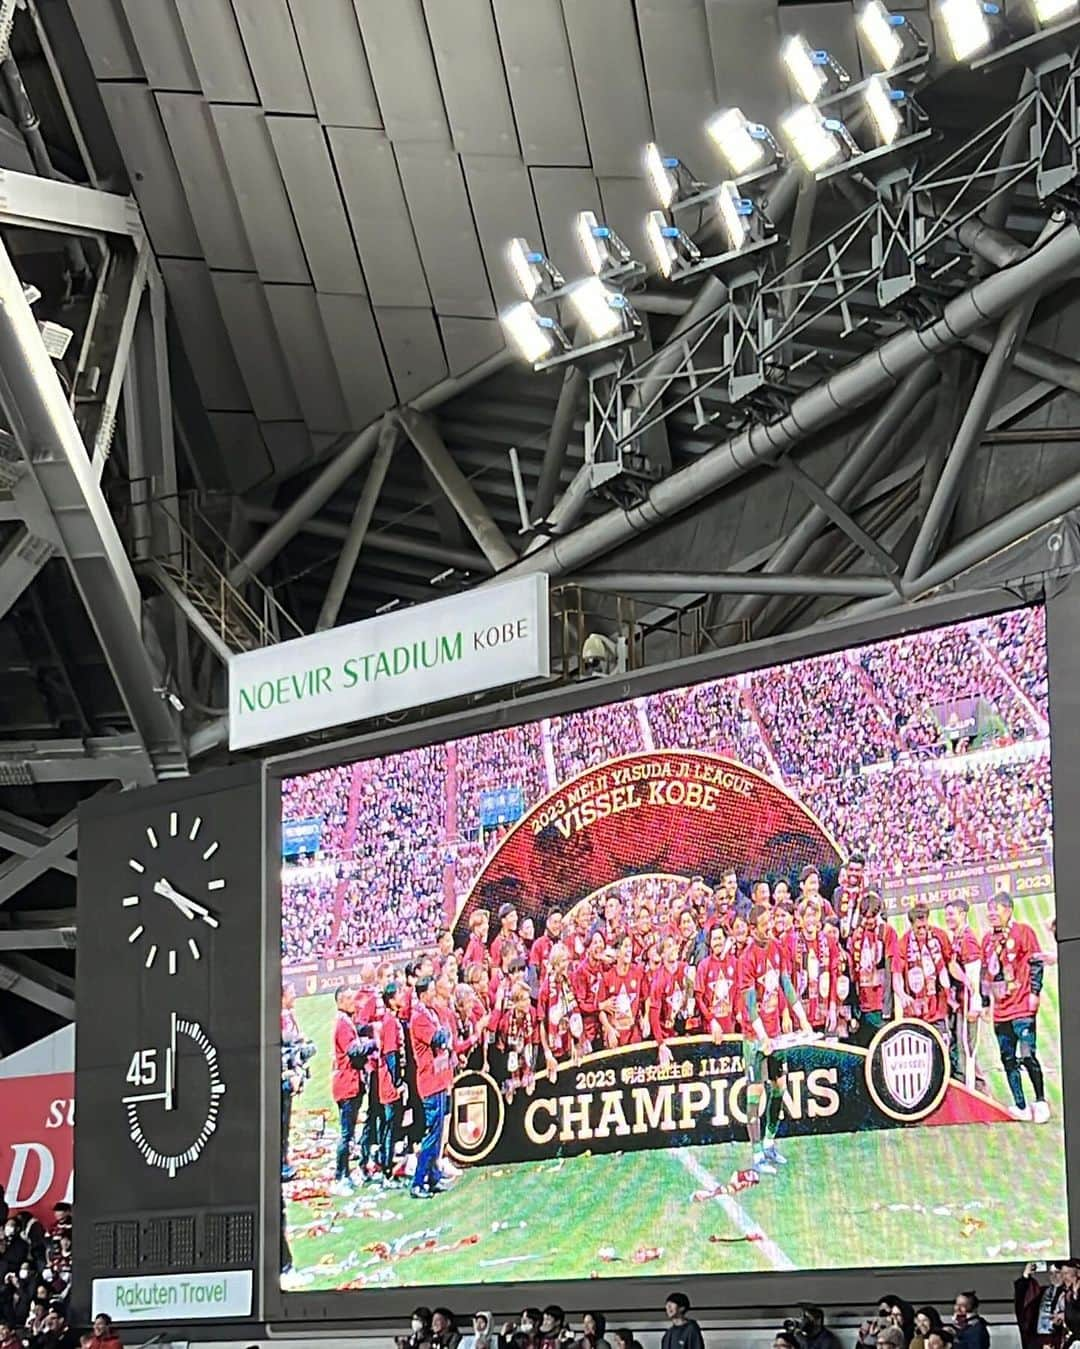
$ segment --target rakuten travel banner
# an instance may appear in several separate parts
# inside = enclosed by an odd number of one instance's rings
[[[57,1202],[72,1202],[74,1122],[74,1074],[65,1072],[33,1076],[0,1078],[0,1180],[6,1200],[12,1210],[30,1210],[44,1220]]]

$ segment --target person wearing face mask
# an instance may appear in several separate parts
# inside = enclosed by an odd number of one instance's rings
[[[503,1337],[509,1341],[512,1336],[524,1336],[527,1343],[527,1349],[534,1349],[537,1343],[542,1316],[540,1309],[533,1307],[526,1307],[522,1312],[517,1324],[509,1323],[503,1328]]]
[[[432,1311],[424,1306],[419,1306],[412,1312],[409,1335],[398,1337],[398,1344],[401,1349],[416,1349],[422,1340],[429,1340],[431,1336]]]

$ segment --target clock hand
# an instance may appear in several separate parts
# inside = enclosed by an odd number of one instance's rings
[[[167,879],[162,878],[153,885],[154,893],[170,900],[187,919],[191,920],[194,915],[189,911],[191,907],[191,901],[174,889]]]

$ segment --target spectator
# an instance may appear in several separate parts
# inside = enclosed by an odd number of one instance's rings
[[[65,1313],[60,1305],[53,1305],[48,1309],[40,1330],[33,1338],[32,1349],[75,1349],[79,1339],[67,1323]]]
[[[926,1339],[932,1332],[943,1330],[943,1323],[940,1315],[934,1306],[924,1306],[915,1311],[915,1334],[908,1349],[926,1349]]]
[[[663,1335],[661,1349],[704,1349],[704,1342],[700,1327],[696,1321],[688,1316],[691,1304],[686,1294],[680,1291],[669,1293],[665,1303],[665,1312],[671,1324]]]
[[[100,1313],[94,1317],[92,1332],[92,1349],[123,1349],[122,1341],[115,1330],[112,1320],[107,1314]]]
[[[799,1349],[799,1342],[798,1337],[795,1332],[784,1329],[777,1332],[774,1336],[773,1345],[773,1349]]]
[[[955,1349],[990,1349],[990,1333],[986,1322],[979,1313],[979,1299],[973,1290],[957,1294],[954,1304],[954,1341]]]
[[[903,1331],[897,1326],[893,1324],[886,1324],[877,1331],[875,1342],[876,1349],[906,1349]]]
[[[602,1312],[586,1312],[583,1317],[583,1331],[579,1342],[582,1349],[612,1349],[605,1337],[606,1331],[606,1318]]]
[[[802,1315],[798,1330],[800,1349],[842,1349],[841,1342],[835,1333],[825,1325],[825,1312],[820,1306],[804,1303],[802,1307]]]
[[[613,1349],[642,1349],[641,1343],[637,1340],[632,1331],[626,1328],[622,1328],[614,1331],[612,1336],[613,1344]]]
[[[431,1343],[435,1349],[457,1349],[462,1337],[458,1331],[454,1314],[448,1308],[438,1307],[433,1310],[431,1322]],[[490,1316],[487,1321],[490,1325]]]
[[[561,1349],[574,1339],[572,1331],[567,1327],[563,1308],[556,1304],[549,1304],[543,1311],[540,1325],[538,1341],[539,1349]]]

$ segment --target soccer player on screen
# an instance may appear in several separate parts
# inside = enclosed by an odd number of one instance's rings
[[[855,988],[857,1028],[853,1037],[856,1043],[866,1047],[886,1020],[891,1020],[894,1001],[902,1001],[903,990],[900,983],[898,941],[895,929],[884,919],[882,898],[876,892],[868,891],[861,900],[858,920],[852,931],[849,951]]]
[[[661,947],[661,963],[653,977],[649,993],[649,1013],[651,1033],[659,1048],[659,1063],[665,1067],[672,1062],[673,1056],[667,1041],[671,1038],[685,1033],[687,1016],[690,1011],[693,997],[693,973],[679,957],[679,940],[673,936],[664,937]]]
[[[570,952],[564,944],[558,943],[552,949],[548,963],[548,971],[540,982],[537,1007],[540,1041],[549,1080],[555,1083],[558,1061],[569,1057],[576,1065],[583,1051],[584,1026],[570,975]]]
[[[1035,933],[1029,926],[1014,920],[1012,897],[999,893],[988,902],[987,910],[992,929],[983,937],[982,956],[984,988],[990,999],[993,1022],[1002,1064],[1014,1102],[1009,1112],[1017,1119],[1033,1119],[1037,1123],[1046,1123],[1050,1114],[1046,1100],[1043,1071],[1037,1056],[1037,1035],[1036,1022],[1043,982],[1044,967]],[[1021,1067],[1027,1072],[1036,1099],[1029,1112],[1025,1097]]]
[[[952,987],[950,1055],[952,1074],[963,1080],[967,1087],[985,1091],[986,1083],[978,1065],[977,1044],[982,1006],[981,975],[981,944],[969,925],[969,904],[962,898],[956,898],[946,903],[945,920],[952,949],[950,968]]]
[[[721,926],[711,928],[709,935],[709,955],[697,966],[695,978],[695,1001],[704,1031],[717,1043],[726,1035],[734,1033],[737,1028],[736,995],[740,949],[733,936],[728,935]]]
[[[833,1034],[837,1029],[837,983],[839,972],[839,946],[832,928],[824,925],[820,897],[804,900],[800,908],[801,922],[790,930],[785,937],[793,984],[806,1010],[810,1023],[815,1030]]]
[[[633,943],[630,936],[624,936],[618,945],[615,965],[605,970],[601,983],[601,999],[599,1009],[604,1045],[608,1050],[640,1042],[643,1000],[645,995],[646,975],[641,966],[633,962]]]
[[[929,923],[929,910],[925,904],[917,903],[908,911],[910,930],[898,940],[898,970],[902,983],[904,996],[900,1010],[906,1015],[920,1019],[934,1026],[948,1044],[948,1006],[951,983],[949,967],[952,957],[951,945],[945,932]]]
[[[770,935],[770,909],[756,905],[749,914],[750,940],[739,961],[738,982],[742,996],[741,1016],[744,1029],[744,1055],[747,1079],[747,1113],[752,1169],[759,1178],[761,1173],[774,1174],[787,1160],[775,1146],[786,1082],[786,1054],[774,1050],[773,1042],[782,1032],[782,1012],[787,1006],[802,1032],[812,1033],[812,1028],[792,982],[789,962],[782,943]],[[761,1105],[766,1096],[764,1147],[762,1143]]]

